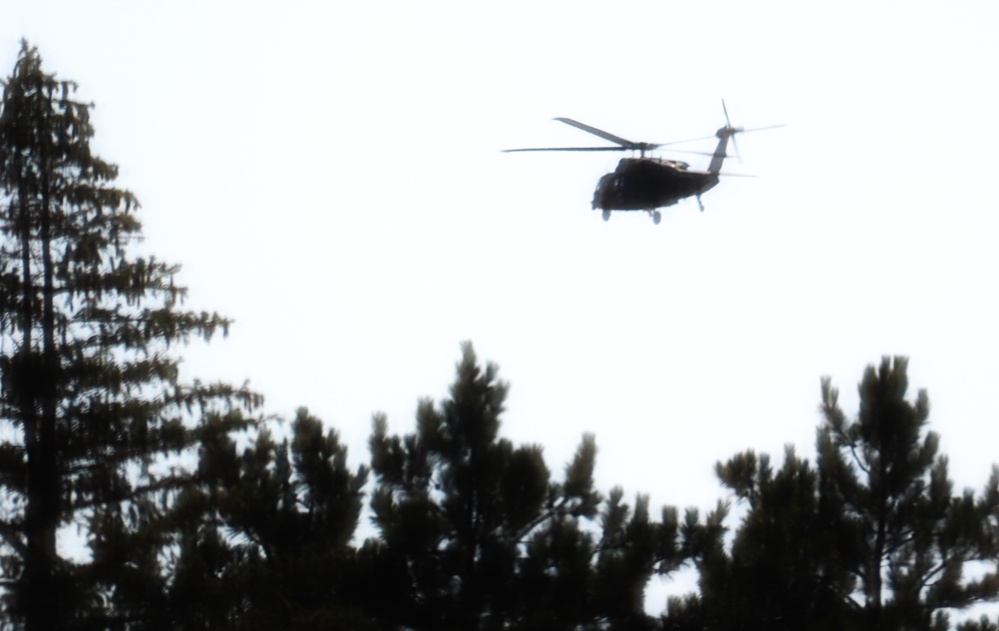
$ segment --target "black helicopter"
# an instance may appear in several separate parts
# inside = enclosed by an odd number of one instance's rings
[[[639,151],[639,158],[622,158],[616,169],[599,179],[592,204],[593,209],[602,208],[604,221],[609,220],[612,211],[644,211],[649,213],[655,224],[660,223],[661,215],[657,208],[673,205],[684,198],[696,196],[701,212],[704,208],[700,195],[717,185],[721,175],[737,175],[721,173],[722,164],[725,158],[729,139],[739,133],[775,128],[783,125],[747,129],[732,126],[723,100],[726,125],[716,131],[718,143],[711,156],[707,171],[691,170],[686,162],[645,156],[645,152],[669,145],[700,140],[704,138],[664,143],[633,142],[599,129],[571,119],[561,117],[554,119],[617,144],[615,147],[561,147],[509,149],[504,152],[547,151]]]

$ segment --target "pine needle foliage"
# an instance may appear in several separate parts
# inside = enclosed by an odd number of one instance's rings
[[[782,468],[774,470],[767,455],[746,451],[715,467],[720,481],[747,510],[728,547],[719,532],[705,538],[714,542],[695,555],[700,576],[700,593],[672,600],[663,625],[668,629],[896,629],[942,631],[950,628],[949,614],[999,597],[997,536],[999,532],[999,470],[994,468],[981,494],[954,491],[936,433],[928,431],[929,401],[925,390],[908,400],[907,359],[884,357],[879,365],[868,367],[859,386],[860,410],[853,421],[840,408],[838,392],[827,378],[822,380],[821,422],[817,434],[817,462],[814,466],[787,447]],[[958,626],[965,630],[995,628],[987,618]]]
[[[380,539],[367,541],[361,552],[369,567],[378,568],[382,600],[396,604],[376,612],[383,628],[418,629],[644,629],[655,625],[643,611],[645,586],[652,575],[675,569],[681,557],[674,509],[665,509],[663,523],[650,519],[647,497],[639,496],[632,507],[623,500],[623,490],[615,488],[606,499],[596,491],[593,479],[597,450],[594,436],[585,434],[560,483],[553,480],[538,445],[516,446],[499,434],[508,386],[499,379],[496,364],[480,364],[470,343],[465,343],[449,396],[437,404],[427,398],[418,405],[415,434],[388,435],[386,418],[377,414],[370,443],[372,468],[376,481],[370,504]]]
[[[859,544],[856,565],[850,568],[860,588],[855,600],[863,607],[865,622],[875,629],[891,625],[912,629],[942,627],[946,621],[937,614],[996,599],[999,594],[996,518],[999,514],[999,473],[994,469],[981,496],[969,489],[956,494],[948,474],[948,458],[939,453],[939,436],[928,430],[929,400],[925,390],[918,391],[915,401],[908,401],[907,358],[885,357],[877,367],[869,365],[859,386],[860,408],[856,420],[848,420],[838,404],[838,392],[827,379],[823,380],[821,409],[824,419],[818,438],[819,466],[828,476],[829,491],[842,505],[844,522],[851,527]],[[982,571],[976,576],[968,576],[971,563],[980,563]]]
[[[321,421],[301,407],[292,423],[290,440],[277,441],[270,427],[261,427],[254,440],[242,448],[226,430],[204,434],[199,453],[198,484],[187,489],[178,500],[176,513],[183,533],[178,562],[169,591],[167,610],[175,628],[357,630],[375,628],[357,604],[378,593],[377,583],[361,579],[365,569],[358,566],[357,551],[350,544],[362,510],[367,469],[363,465],[352,472],[347,465],[347,451],[335,430],[325,430]],[[372,592],[359,593],[362,587]]]

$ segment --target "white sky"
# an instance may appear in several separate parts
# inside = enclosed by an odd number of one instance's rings
[[[516,441],[544,444],[549,465],[559,475],[585,431],[597,434],[599,485],[651,493],[653,503],[710,508],[723,494],[713,475],[713,464],[749,447],[780,458],[785,442],[812,458],[821,375],[831,374],[851,415],[863,368],[886,354],[908,354],[913,388],[927,388],[957,488],[985,484],[999,439],[999,369],[995,182],[999,5],[993,2],[680,3],[602,2],[413,3],[409,2],[0,2],[0,72],[9,75],[23,36],[39,48],[48,70],[80,83],[82,97],[96,101],[97,151],[122,167],[120,183],[140,196],[149,252],[181,264],[192,307],[215,309],[238,321],[230,338],[184,352],[191,376],[249,382],[266,396],[269,410],[288,416],[301,404],[341,431],[356,465],[366,460],[371,412],[388,412],[391,432],[410,432],[418,397],[446,395],[462,340],[472,340],[481,358],[496,361],[512,387],[503,433]],[[730,178],[704,196],[705,214],[692,200],[665,210],[659,227],[642,213],[618,213],[606,224],[589,208],[595,182],[622,157],[616,154],[501,154],[501,147],[601,144],[599,140],[549,119],[569,116],[632,140],[657,142],[709,135],[723,123],[722,97],[736,125],[788,124],[786,128],[738,137],[743,163],[726,163],[726,170],[757,174],[761,179]],[[676,156],[702,168],[708,158]]]

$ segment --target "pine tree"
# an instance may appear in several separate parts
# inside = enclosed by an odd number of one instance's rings
[[[178,306],[186,291],[173,282],[179,267],[129,254],[129,246],[142,237],[135,196],[114,186],[118,168],[91,154],[90,105],[74,99],[76,85],[44,72],[38,52],[24,42],[12,74],[4,83],[0,115],[0,275],[0,463],[2,562],[6,583],[5,611],[30,631],[81,627],[109,628],[140,620],[164,590],[163,552],[170,544],[164,517],[172,494],[188,481],[175,456],[192,446],[207,417],[235,428],[243,423],[239,410],[256,405],[259,398],[245,390],[220,384],[181,384],[173,348],[198,335],[206,339],[226,330],[231,322],[213,313],[183,311]],[[62,558],[57,547],[60,528],[74,524],[84,529],[90,554]]]
[[[842,504],[845,523],[853,528],[859,543],[856,566],[849,568],[859,583],[858,599],[870,628],[884,628],[888,625],[914,629],[943,628],[946,619],[935,615],[948,608],[962,609],[974,603],[996,599],[999,589],[997,574],[997,543],[994,521],[999,512],[999,469],[994,469],[982,495],[978,499],[970,489],[956,496],[948,475],[947,458],[939,453],[939,436],[925,430],[930,412],[927,394],[921,389],[913,404],[906,399],[908,383],[906,358],[884,358],[878,368],[869,365],[859,386],[860,408],[856,421],[848,421],[838,404],[838,393],[825,378],[822,384],[822,410],[824,421],[818,439],[819,468],[827,478],[828,492]],[[985,572],[978,578],[965,579],[965,565],[977,561],[987,564]]]
[[[719,542],[710,550],[709,561],[701,565],[701,593],[697,605],[698,615],[708,627],[715,629],[765,628],[794,630],[843,628],[849,618],[849,608],[844,607],[842,595],[851,592],[854,584],[849,574],[841,569],[848,561],[842,557],[855,547],[848,534],[836,528],[840,515],[838,508],[829,505],[819,493],[819,472],[787,446],[782,467],[774,472],[769,456],[748,450],[715,467],[720,480],[748,510],[736,531],[729,550],[724,550]]]
[[[676,535],[679,540],[677,561],[691,560],[700,577],[699,581],[700,593],[692,593],[682,596],[672,596],[668,598],[666,611],[661,619],[663,629],[688,631],[718,628],[724,629],[730,622],[725,611],[717,608],[726,606],[727,595],[719,586],[719,578],[723,578],[730,570],[731,560],[724,546],[728,530],[724,523],[730,508],[728,503],[719,501],[715,508],[707,513],[702,522],[698,508],[687,508],[683,522],[679,527]]]
[[[995,599],[999,588],[997,577],[996,519],[999,514],[999,471],[994,470],[981,497],[968,490],[955,496],[947,472],[947,459],[938,453],[938,435],[925,431],[930,409],[925,391],[921,391],[913,404],[905,399],[908,385],[905,358],[884,359],[878,368],[869,366],[860,385],[860,411],[856,421],[848,421],[838,404],[838,394],[827,379],[822,380],[822,419],[817,438],[818,463],[814,468],[788,448],[782,468],[774,472],[768,456],[746,451],[715,467],[720,480],[748,509],[728,548],[724,544],[723,530],[692,521],[683,538],[700,542],[692,552],[700,574],[700,593],[672,601],[664,623],[667,629],[940,629],[948,628],[947,610]],[[978,561],[983,572],[967,579],[966,565]],[[989,628],[985,621],[963,625],[967,628]]]
[[[224,432],[204,436],[200,456],[198,485],[187,490],[178,502],[187,518],[183,522],[178,568],[171,586],[169,611],[178,628],[259,629],[360,629],[375,628],[360,607],[378,586],[363,578],[356,551],[350,544],[362,509],[366,467],[350,472],[346,462],[347,452],[335,430],[328,430],[303,407],[292,424],[291,440],[276,441],[268,428],[261,428],[254,441],[240,452],[233,437]]]
[[[957,626],[957,631],[999,631],[999,617],[993,623],[987,616],[983,615],[976,621],[967,621],[962,623]]]
[[[653,624],[643,611],[644,586],[653,573],[675,568],[677,556],[675,522],[673,530],[650,520],[646,500],[640,496],[633,508],[622,502],[622,492],[616,489],[605,503],[592,483],[597,448],[593,436],[585,435],[561,482],[553,482],[538,445],[515,446],[498,435],[508,385],[499,380],[495,364],[480,365],[470,344],[465,344],[450,396],[437,405],[426,399],[418,405],[416,433],[389,437],[385,418],[377,415],[370,443],[376,483],[371,504],[381,541],[368,541],[363,552],[371,567],[379,567],[383,601],[395,605],[382,608],[379,622],[386,628],[457,630],[520,628],[528,629],[639,628]],[[600,529],[587,525],[602,514]]]

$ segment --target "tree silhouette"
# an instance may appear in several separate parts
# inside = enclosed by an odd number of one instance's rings
[[[934,432],[924,432],[930,411],[926,391],[920,391],[914,404],[905,399],[908,386],[907,359],[885,357],[877,368],[869,365],[859,386],[860,408],[856,421],[848,421],[838,404],[838,393],[827,378],[822,381],[822,410],[824,421],[818,439],[819,467],[828,477],[830,489],[843,504],[843,519],[853,528],[860,543],[857,565],[849,568],[859,584],[858,600],[872,629],[890,625],[924,629],[945,625],[945,619],[934,620],[934,614],[945,608],[963,608],[999,595],[995,520],[999,513],[999,470],[994,469],[982,496],[976,499],[971,489],[955,496],[947,468],[947,457],[938,454],[939,438]],[[991,566],[977,579],[965,579],[965,565],[978,560]]]
[[[672,601],[664,622],[669,629],[731,629],[753,627],[788,629],[948,629],[947,611],[994,599],[998,593],[996,536],[999,513],[999,473],[994,469],[982,495],[978,498],[969,490],[954,496],[945,457],[938,454],[938,436],[925,430],[929,412],[927,394],[921,390],[913,404],[906,400],[908,364],[904,358],[884,358],[879,367],[869,366],[860,385],[860,411],[856,421],[849,421],[838,405],[838,394],[827,379],[822,380],[822,419],[817,438],[818,463],[814,468],[788,448],[782,468],[774,473],[767,456],[747,451],[715,467],[720,480],[748,509],[727,551],[721,529],[711,527],[712,520],[690,526],[704,530],[703,542],[697,554],[701,593]],[[979,561],[987,567],[975,578],[965,578],[965,565]],[[961,625],[965,629],[988,628],[986,621]]]
[[[966,621],[957,625],[957,631],[999,631],[999,618],[997,618],[995,622],[991,621],[987,616],[983,615],[978,620],[972,621]]]
[[[215,314],[182,311],[177,307],[186,290],[174,284],[175,266],[129,254],[127,247],[141,236],[134,195],[113,185],[118,169],[90,153],[89,105],[74,100],[75,84],[43,72],[37,51],[23,43],[12,74],[4,83],[0,114],[0,421],[0,464],[2,563],[6,584],[5,612],[31,630],[65,629],[71,626],[105,628],[142,618],[163,588],[162,548],[169,543],[161,519],[174,491],[184,484],[184,471],[170,465],[196,438],[196,423],[188,411],[220,411],[258,404],[255,394],[222,384],[181,384],[172,348],[195,336],[210,337],[227,329],[229,321]],[[89,533],[89,559],[62,558],[56,546],[59,528],[75,523]]]
[[[347,452],[335,430],[325,431],[319,419],[300,408],[293,423],[291,439],[278,443],[267,428],[260,431],[253,442],[240,452],[235,438],[224,432],[203,435],[197,486],[187,490],[178,500],[182,539],[176,573],[171,587],[168,607],[176,625],[186,628],[267,629],[355,629],[374,628],[358,605],[371,595],[361,577],[356,550],[350,546],[362,507],[362,490],[367,474],[365,466],[352,473],[346,465]]]
[[[719,479],[748,509],[733,538],[730,551],[723,549],[721,529],[704,526],[706,537],[715,541],[707,548],[700,566],[700,595],[685,602],[675,602],[670,612],[668,628],[742,629],[748,627],[763,627],[771,629],[845,629],[847,609],[841,596],[852,591],[853,583],[849,574],[841,569],[846,554],[854,547],[849,533],[835,527],[840,516],[837,508],[829,505],[820,492],[820,474],[788,446],[782,467],[775,473],[768,456],[746,451],[715,467]]]
[[[437,406],[427,399],[418,406],[416,434],[389,437],[385,417],[376,416],[371,441],[371,465],[377,481],[370,505],[382,540],[367,542],[364,555],[381,570],[384,600],[395,604],[382,610],[379,622],[387,627],[422,629],[505,629],[639,628],[652,623],[642,611],[644,587],[653,572],[673,569],[677,559],[676,528],[650,522],[646,499],[639,497],[633,509],[622,502],[622,492],[616,488],[604,505],[593,484],[596,449],[594,437],[585,435],[561,482],[553,482],[538,445],[516,447],[498,434],[508,386],[499,380],[496,365],[480,366],[471,345],[465,343],[450,396]],[[598,514],[602,514],[601,529],[586,527]]]

